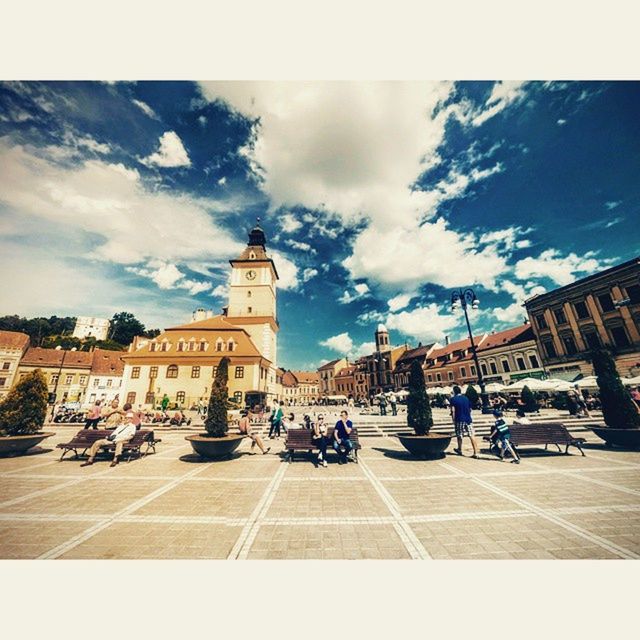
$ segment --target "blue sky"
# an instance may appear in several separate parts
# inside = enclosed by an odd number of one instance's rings
[[[32,82],[0,84],[0,263],[4,274],[0,314],[109,316],[126,308],[152,328],[182,323],[197,306],[218,310],[226,301],[227,260],[238,254],[256,217],[260,217],[281,276],[278,309],[280,323],[279,364],[288,368],[311,368],[334,357],[369,352],[378,321],[389,326],[394,344],[455,338],[464,334],[462,317],[450,314],[447,303],[452,287],[473,285],[482,303],[473,320],[478,331],[503,328],[523,321],[522,300],[639,254],[640,162],[640,82],[529,82],[349,83]]]

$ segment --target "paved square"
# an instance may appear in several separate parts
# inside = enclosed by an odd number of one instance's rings
[[[69,438],[76,428],[61,426],[43,449],[21,458],[0,458],[0,558],[353,559],[477,559],[640,558],[640,452],[610,450],[589,433],[585,457],[525,448],[521,466],[502,462],[485,452],[479,460],[449,454],[440,461],[411,459],[394,437],[363,437],[359,464],[339,465],[332,454],[327,468],[316,466],[315,458],[300,454],[291,465],[285,459],[282,440],[269,442],[274,449],[267,455],[253,455],[246,440],[232,460],[204,461],[193,455],[182,431],[163,430],[157,453],[110,468],[108,458],[84,469],[72,457],[61,462],[55,444]]]

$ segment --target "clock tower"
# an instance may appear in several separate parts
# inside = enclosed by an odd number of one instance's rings
[[[277,353],[277,335],[279,328],[276,312],[276,285],[278,275],[274,262],[266,253],[266,241],[264,232],[258,223],[249,233],[249,240],[246,248],[238,258],[230,261],[232,267],[229,290],[229,302],[226,314],[229,322],[246,330],[263,357],[272,363],[273,370],[269,370],[269,380],[266,386],[271,386],[270,379],[273,375],[274,383]]]

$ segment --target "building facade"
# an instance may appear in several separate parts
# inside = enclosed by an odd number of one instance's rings
[[[399,357],[393,370],[393,379],[396,390],[407,389],[409,385],[410,372],[413,362],[417,360],[422,368],[428,356],[434,350],[443,347],[438,343],[432,343],[427,345],[419,344],[418,348],[408,349]]]
[[[30,341],[29,336],[21,332],[17,332],[0,330],[0,399],[1,401],[15,383],[18,372],[20,361],[29,347]]]
[[[570,380],[580,376],[592,375],[593,370],[589,358],[589,350],[602,346],[612,351],[620,375],[632,377],[640,374],[640,256],[631,260],[547,293],[537,295],[525,301],[525,305],[543,363],[550,376]]]
[[[355,399],[355,392],[356,386],[355,379],[356,365],[349,365],[339,370],[334,379],[337,395],[343,395],[347,397],[347,399]]]
[[[347,358],[342,358],[333,360],[325,364],[318,368],[319,384],[319,393],[320,397],[325,398],[329,396],[337,395],[335,383],[335,377],[337,372],[349,365]]]
[[[124,372],[124,362],[122,359],[123,352],[106,350],[97,348],[92,352],[93,356],[85,399],[87,404],[92,404],[97,400],[101,400],[103,405],[109,403],[115,399],[121,400],[123,372]]]
[[[56,395],[55,402],[85,402],[93,358],[93,353],[72,350],[66,351],[59,348],[55,349],[48,349],[37,347],[30,347],[24,355],[18,368],[17,379],[36,369],[41,369],[45,376],[49,393]]]
[[[110,323],[109,320],[100,318],[80,316],[76,320],[76,324],[72,336],[81,339],[92,337],[98,340],[107,340]]]

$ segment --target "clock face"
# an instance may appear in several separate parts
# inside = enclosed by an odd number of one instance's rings
[[[246,278],[249,280],[254,280],[256,276],[256,272],[253,270],[248,270],[246,274]]]

